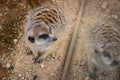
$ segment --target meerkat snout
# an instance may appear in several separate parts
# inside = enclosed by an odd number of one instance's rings
[[[51,41],[56,41],[57,39],[57,37],[52,34],[49,35],[49,36],[51,39]]]
[[[42,22],[40,23],[36,23],[36,24],[31,26],[28,30],[28,34],[27,38],[29,42],[33,44],[37,45],[41,46],[39,45],[43,45],[56,41],[57,39],[58,38],[54,35],[55,34],[51,32],[50,29],[46,23]]]
[[[117,61],[112,61],[111,66],[115,66],[119,64],[119,62]]]
[[[54,36],[53,41],[56,41],[58,39],[55,37]]]

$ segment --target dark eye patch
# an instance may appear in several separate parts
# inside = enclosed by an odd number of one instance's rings
[[[99,53],[98,49],[93,50],[96,52],[94,53]]]
[[[111,58],[110,54],[108,52],[104,51],[102,52],[97,49],[94,50],[97,55],[103,55],[105,57]]]
[[[119,61],[113,61],[111,64],[111,66],[115,66],[119,64]]]
[[[48,34],[43,34],[39,36],[39,38],[46,39],[49,37]]]
[[[34,37],[29,36],[28,39],[30,42],[34,43],[35,40]]]
[[[106,57],[111,58],[110,54],[108,52],[104,51],[103,50],[103,55]]]

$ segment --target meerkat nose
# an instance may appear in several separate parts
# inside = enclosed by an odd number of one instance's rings
[[[119,64],[119,62],[117,61],[113,61],[111,64],[111,66],[115,66]]]
[[[58,39],[55,37],[54,36],[53,41],[56,41]]]

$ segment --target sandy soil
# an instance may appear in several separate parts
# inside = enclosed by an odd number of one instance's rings
[[[80,4],[80,0],[55,0],[58,4],[64,11],[66,17],[67,23],[66,28],[67,26],[67,31],[59,36],[63,38],[57,42],[60,46],[56,46],[56,49],[53,50],[53,54],[50,55],[43,63],[39,64],[34,64],[33,61],[33,55],[27,55],[31,52],[30,51],[26,44],[25,44],[23,35],[25,19],[26,14],[30,9],[29,7],[22,3],[21,3],[17,0],[0,0],[0,51],[0,80],[28,80],[60,80],[63,71],[64,63],[68,46],[71,39],[72,33],[74,26],[78,13]],[[89,73],[88,68],[88,59],[89,55],[92,51],[92,49],[89,40],[89,31],[96,23],[105,19],[110,19],[115,20],[119,25],[120,19],[120,1],[118,0],[87,0],[85,4],[85,7],[83,13],[82,21],[79,30],[77,41],[75,48],[70,65],[70,66],[66,80],[89,80],[88,73]],[[109,75],[107,75],[99,74],[100,77],[96,80],[112,80],[113,76]]]

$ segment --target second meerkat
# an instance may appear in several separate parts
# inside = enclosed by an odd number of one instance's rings
[[[93,46],[94,53],[93,51],[90,55],[90,60],[89,58],[90,63],[89,68],[91,74],[91,78],[92,76],[93,80],[96,80],[96,75],[95,77],[96,70],[105,71],[112,70],[116,68],[120,65],[120,26],[115,23],[116,22],[110,21],[105,20],[105,21],[100,22],[96,24],[94,28],[91,30],[91,34],[90,38],[92,42]]]

